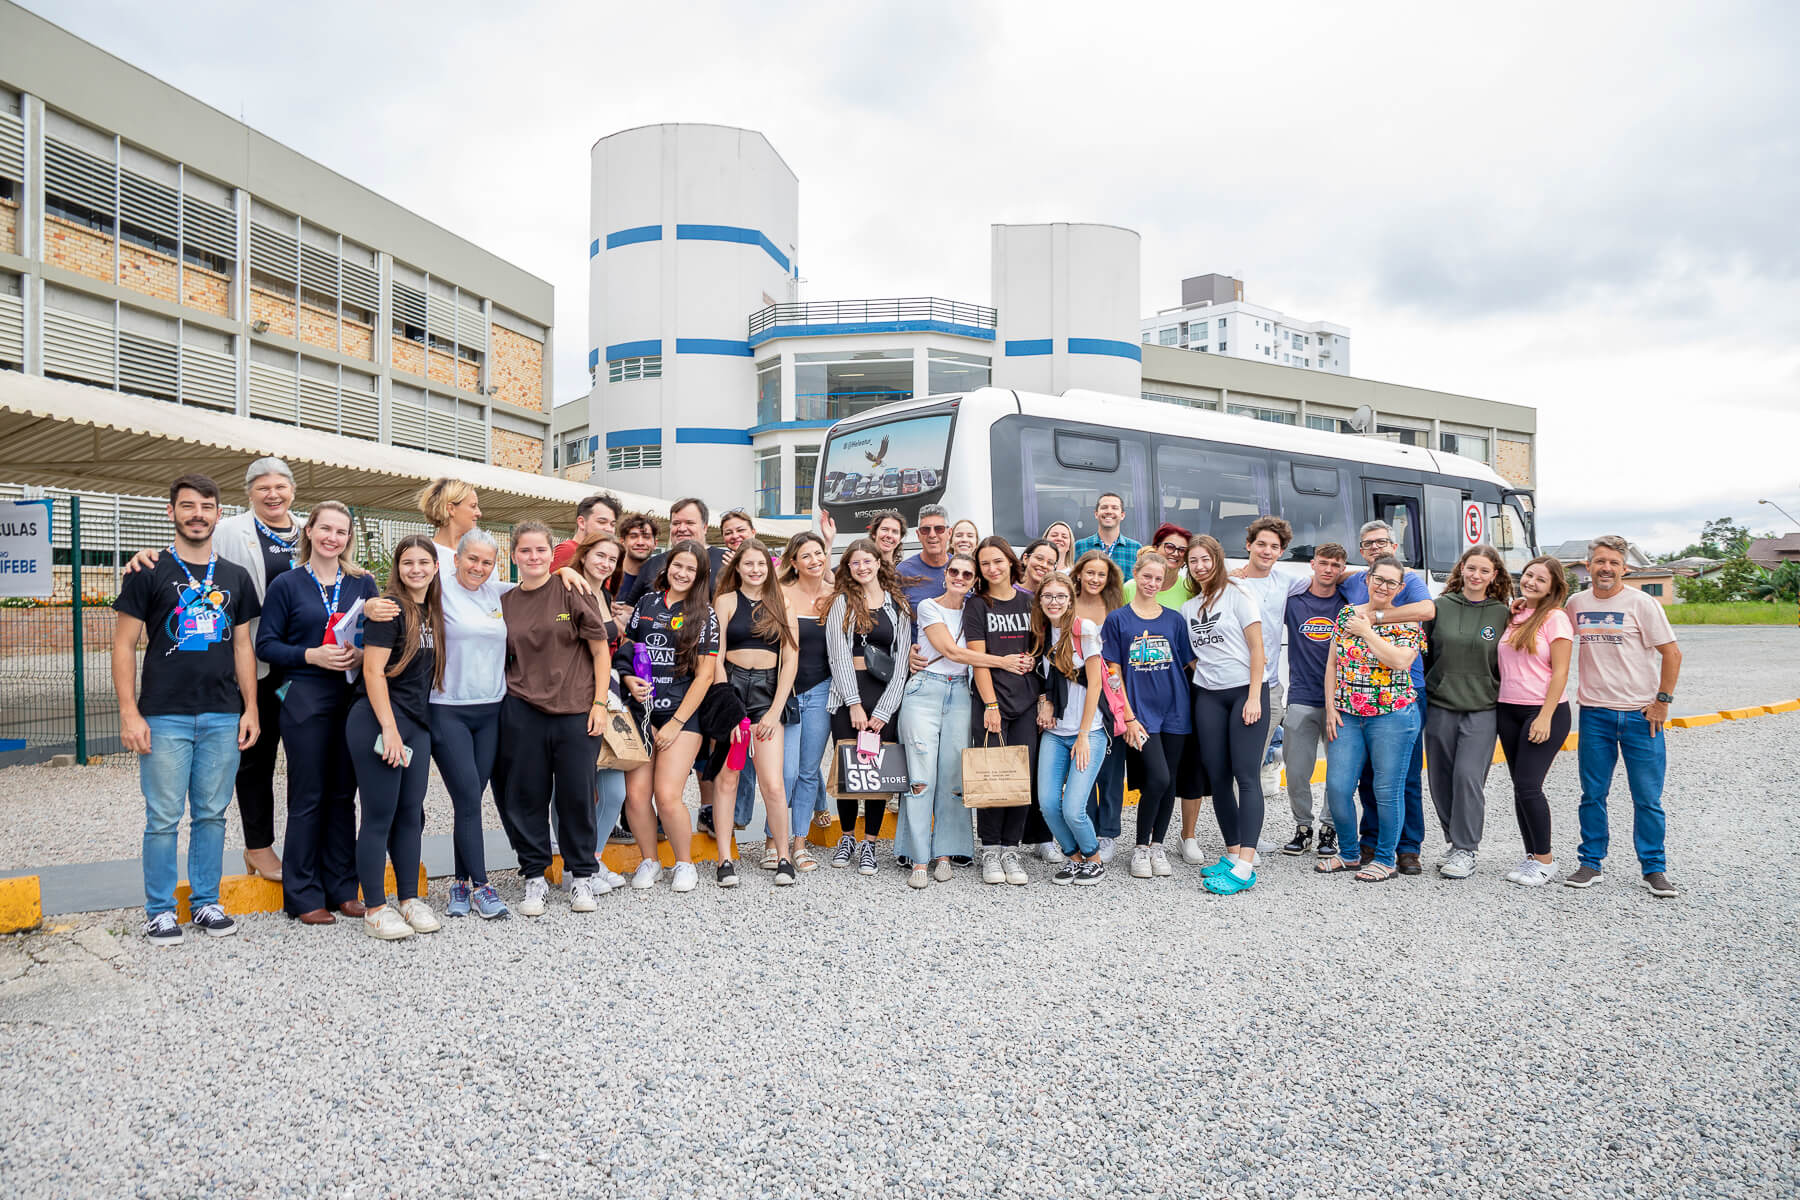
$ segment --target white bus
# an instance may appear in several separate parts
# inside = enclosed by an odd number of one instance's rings
[[[886,405],[837,422],[828,431],[817,477],[822,481],[816,504],[836,521],[838,549],[860,536],[872,512],[896,507],[912,527],[923,504],[935,503],[1022,548],[1057,520],[1069,523],[1078,540],[1095,532],[1094,509],[1101,493],[1118,492],[1126,504],[1125,534],[1144,544],[1164,520],[1217,538],[1231,558],[1242,559],[1247,527],[1260,514],[1280,514],[1295,528],[1286,562],[1305,563],[1318,543],[1340,542],[1358,566],[1357,534],[1362,522],[1381,517],[1394,528],[1402,559],[1440,584],[1473,536],[1496,546],[1515,575],[1535,553],[1532,495],[1473,459],[1377,439],[1311,430],[1079,389],[1055,397],[990,387],[959,395],[928,397]],[[897,490],[866,485],[895,475],[909,484]]]

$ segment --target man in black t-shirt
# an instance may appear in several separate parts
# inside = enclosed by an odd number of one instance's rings
[[[146,805],[143,863],[146,899],[145,937],[154,944],[180,944],[184,935],[176,917],[175,888],[179,878],[178,829],[183,810],[190,811],[189,883],[194,927],[215,937],[235,934],[237,926],[218,904],[226,814],[242,749],[255,741],[259,730],[256,667],[248,624],[261,612],[254,584],[247,570],[217,555],[212,540],[219,515],[219,487],[206,476],[184,475],[171,485],[168,514],[174,525],[174,542],[153,568],[128,574],[114,606],[118,614],[112,646],[112,677],[119,704],[122,743],[140,756],[140,786]],[[136,645],[147,637],[141,685],[137,678]]]

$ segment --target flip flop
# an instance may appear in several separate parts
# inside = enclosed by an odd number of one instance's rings
[[[1372,863],[1362,869],[1353,877],[1356,882],[1386,882],[1395,878],[1398,873],[1396,868],[1377,863]]]
[[[1334,857],[1330,859],[1322,860],[1313,868],[1315,873],[1324,874],[1348,872],[1354,872],[1359,869],[1355,860],[1345,860],[1340,857]],[[1337,866],[1326,866],[1330,862],[1337,862]]]

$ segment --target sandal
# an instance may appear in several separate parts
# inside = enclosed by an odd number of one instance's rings
[[[812,856],[806,844],[802,841],[799,846],[792,854],[791,860],[797,872],[809,872],[817,869],[819,865],[818,861]]]
[[[782,860],[772,840],[765,842],[763,853],[760,863],[761,869],[767,871],[774,871]]]
[[[1397,869],[1377,862],[1373,862],[1358,871],[1353,878],[1358,882],[1385,882],[1391,880],[1398,874]]]
[[[1326,874],[1359,870],[1357,862],[1353,860],[1346,860],[1339,856],[1335,856],[1319,861],[1314,868],[1315,873]]]

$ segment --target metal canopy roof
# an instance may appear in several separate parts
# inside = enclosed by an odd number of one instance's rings
[[[417,491],[428,480],[447,474],[467,481],[479,491],[484,523],[511,523],[531,516],[565,528],[578,501],[598,489],[588,484],[450,458],[316,430],[250,418],[11,371],[0,371],[0,480],[66,489],[162,496],[175,476],[194,471],[215,478],[228,501],[237,500],[244,470],[257,457],[272,454],[283,458],[294,472],[300,507],[328,497],[355,506],[414,512]],[[626,509],[667,518],[669,501],[632,493],[616,493]],[[788,523],[758,521],[761,531],[780,534]]]

